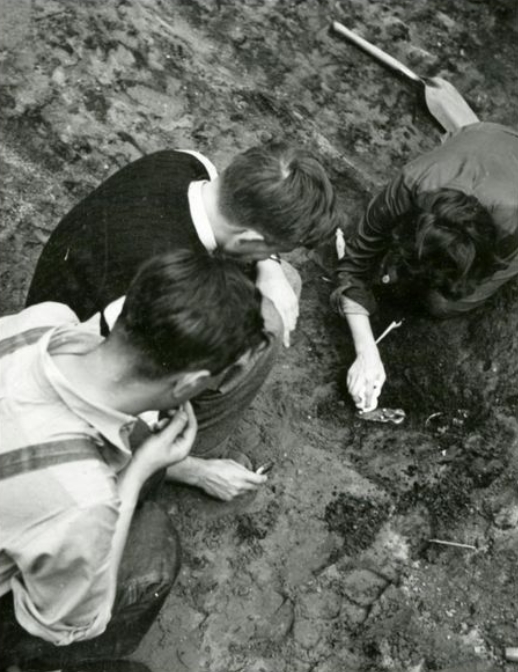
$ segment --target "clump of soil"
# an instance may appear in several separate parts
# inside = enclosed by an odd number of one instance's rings
[[[352,555],[362,549],[368,548],[373,542],[379,530],[389,515],[387,506],[366,498],[352,496],[347,493],[340,493],[337,498],[327,505],[325,511],[325,521],[331,531],[336,532],[343,537],[343,543],[345,552]]]
[[[270,530],[274,527],[277,518],[279,514],[279,508],[278,503],[274,500],[264,510],[254,513],[238,515],[236,518],[236,534],[239,541],[247,541],[260,540],[265,538]]]

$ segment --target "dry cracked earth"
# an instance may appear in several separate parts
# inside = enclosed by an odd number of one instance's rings
[[[183,539],[184,563],[178,582],[157,622],[134,655],[157,672],[512,672],[518,665],[505,660],[504,647],[518,646],[518,406],[517,373],[518,287],[509,284],[486,308],[468,317],[440,323],[414,314],[381,345],[389,376],[381,404],[406,409],[408,421],[397,427],[364,423],[356,418],[343,384],[353,353],[346,329],[329,307],[330,284],[324,270],[304,251],[289,255],[304,281],[299,325],[291,348],[285,351],[258,399],[244,417],[232,442],[259,463],[276,460],[267,485],[255,500],[238,508],[212,502],[193,491],[171,488],[164,496]],[[442,75],[462,92],[481,119],[518,126],[518,11],[514,0],[341,0],[81,0],[0,0],[2,222],[0,226],[1,314],[20,310],[41,247],[66,211],[113,171],[142,155],[168,146],[201,150],[221,168],[237,152],[265,140],[284,139],[314,151],[328,168],[352,227],[367,199],[400,165],[440,142],[440,133],[414,90],[328,30],[332,19],[340,20],[424,75]],[[380,333],[396,315],[382,309],[373,326]],[[465,546],[447,546],[430,540],[451,541]]]

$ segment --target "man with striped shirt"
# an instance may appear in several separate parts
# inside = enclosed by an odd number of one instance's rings
[[[99,334],[94,322],[81,324],[71,309],[60,303],[39,304],[0,320],[0,630],[1,666],[19,665],[42,670],[124,655],[134,649],[153,621],[172,586],[179,568],[179,550],[176,533],[166,512],[149,500],[138,507],[139,498],[167,468],[187,462],[196,434],[196,418],[187,400],[219,378],[236,360],[251,356],[264,342],[259,293],[233,261],[184,251],[156,257],[145,266],[131,285],[121,313],[107,339]],[[164,413],[150,429],[138,416],[151,410]],[[252,490],[266,481],[266,476],[253,473]]]

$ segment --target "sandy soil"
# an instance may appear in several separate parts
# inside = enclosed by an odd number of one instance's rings
[[[169,490],[166,501],[184,541],[184,563],[178,584],[155,625],[134,656],[158,672],[376,672],[485,672],[518,669],[503,659],[504,646],[518,646],[518,496],[517,287],[509,286],[484,310],[467,318],[438,323],[413,315],[381,345],[390,377],[381,404],[405,408],[409,419],[398,428],[369,424],[357,420],[344,389],[344,376],[353,354],[345,328],[329,309],[326,273],[303,251],[289,257],[303,276],[302,314],[292,349],[285,352],[257,401],[244,418],[233,442],[260,462],[271,458],[277,462],[267,485],[255,501],[236,510],[182,489]],[[1,242],[2,314],[21,308],[36,259],[54,226],[68,209],[113,171],[142,154],[166,147],[197,148],[222,166],[238,151],[266,139],[283,138],[315,150],[329,169],[352,224],[369,195],[403,162],[436,145],[441,134],[409,87],[328,31],[332,17],[341,20],[425,75],[443,75],[461,90],[482,119],[518,126],[518,14],[514,0],[395,0],[385,3],[366,0],[252,0],[235,2],[201,0],[0,0],[2,225]],[[375,320],[378,333],[396,316],[384,309]],[[456,548],[433,543],[431,539],[455,541],[473,548]]]

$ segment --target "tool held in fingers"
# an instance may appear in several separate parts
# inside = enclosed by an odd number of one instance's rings
[[[445,80],[438,77],[431,79],[423,78],[398,60],[337,21],[333,21],[332,26],[333,30],[341,35],[373,57],[379,62],[401,75],[424,91],[427,108],[432,115],[446,131],[454,131],[465,125],[478,122],[478,118],[455,87]]]

